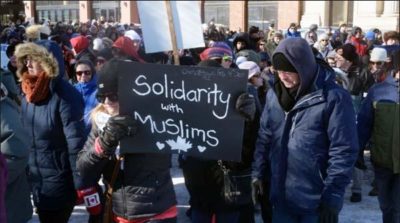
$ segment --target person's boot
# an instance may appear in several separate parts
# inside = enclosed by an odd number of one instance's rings
[[[368,193],[368,196],[378,196],[378,191],[376,187],[371,188],[373,189]]]
[[[362,198],[362,197],[361,193],[352,193],[351,197],[350,198],[350,202],[357,203],[357,202],[361,202]]]

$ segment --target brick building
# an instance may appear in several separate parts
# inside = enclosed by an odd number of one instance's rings
[[[201,8],[202,21],[207,22],[214,18],[215,23],[223,24],[227,26],[232,30],[247,30],[249,26],[256,25],[265,30],[271,22],[275,23],[278,29],[286,29],[291,22],[295,22],[306,28],[311,24],[315,23],[322,27],[337,26],[341,22],[345,22],[351,25],[357,25],[367,29],[375,27],[385,30],[399,30],[399,1],[205,1],[198,1]],[[44,1],[23,1],[25,13],[26,17],[34,17],[39,20],[47,18],[53,21],[78,21],[85,22],[93,18],[98,18],[102,16],[106,18],[124,23],[140,23],[137,11],[136,1]]]

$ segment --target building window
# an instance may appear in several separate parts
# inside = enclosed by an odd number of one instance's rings
[[[120,13],[118,13],[120,10],[120,1],[92,1],[92,11],[93,19],[99,19],[102,15],[106,20],[119,21],[120,21]]]
[[[205,17],[205,21],[203,22],[207,23],[213,19],[214,19],[215,24],[221,24],[227,26],[229,26],[229,2],[227,1],[205,1],[204,8],[205,14],[204,12]]]
[[[36,10],[38,15],[39,21],[43,20],[44,19],[48,19],[52,22],[68,22],[75,19],[78,21],[79,19],[79,1],[35,1],[36,5]]]
[[[248,27],[255,26],[259,27],[260,30],[266,30],[272,22],[273,23],[277,24],[276,23],[278,16],[277,12],[278,10],[278,1],[248,1]]]

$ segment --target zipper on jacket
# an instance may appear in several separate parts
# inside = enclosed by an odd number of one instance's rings
[[[296,124],[297,118],[299,113],[297,112],[294,118],[294,120],[291,127],[290,133],[290,137],[293,138],[294,131]]]

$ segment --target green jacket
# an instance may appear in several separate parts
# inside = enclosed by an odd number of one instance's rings
[[[400,173],[400,161],[399,124],[399,113],[400,115],[399,107],[399,103],[386,103],[380,102],[378,103],[374,103],[374,121],[372,137],[372,141],[371,158],[374,163],[378,166],[388,168],[393,170],[394,174]]]

